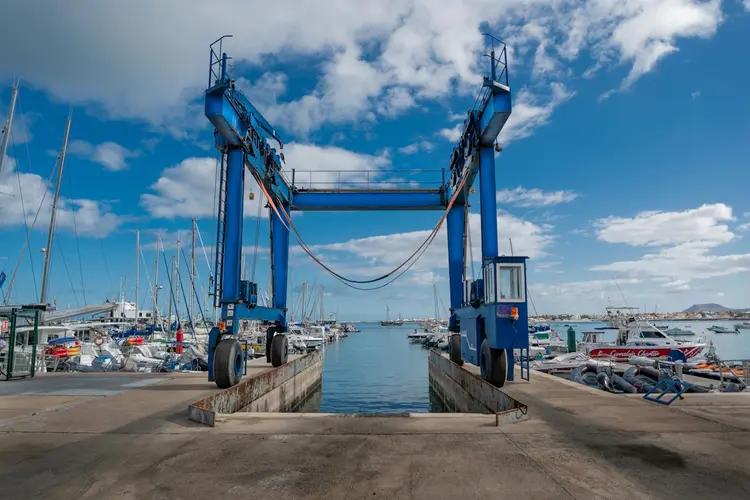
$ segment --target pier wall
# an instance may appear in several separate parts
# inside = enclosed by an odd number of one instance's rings
[[[213,426],[225,415],[241,412],[282,412],[291,411],[320,385],[322,377],[322,353],[315,351],[293,359],[278,368],[271,368],[263,358],[249,363],[248,375],[236,386],[223,390],[190,404],[188,408],[189,418],[200,423]]]
[[[493,386],[475,374],[449,360],[445,355],[433,350],[429,355],[429,382],[431,388],[449,411],[457,413],[470,413],[495,414],[497,425],[525,419],[527,415],[527,409],[526,405],[508,395],[498,388]]]

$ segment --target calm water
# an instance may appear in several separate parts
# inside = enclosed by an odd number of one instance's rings
[[[303,412],[348,413],[397,413],[401,412],[422,413],[431,411],[430,398],[428,376],[428,350],[408,341],[407,334],[413,331],[416,325],[407,325],[400,327],[383,327],[376,323],[361,323],[356,326],[361,330],[339,341],[327,345],[324,352],[322,390],[311,397],[298,411]],[[431,410],[439,412],[439,407]]]
[[[361,332],[351,334],[346,338],[326,346],[324,353],[323,377],[321,389],[311,396],[297,411],[302,412],[346,413],[395,413],[404,412],[417,413],[445,411],[429,390],[427,358],[428,350],[408,341],[407,334],[413,331],[416,325],[407,325],[400,327],[382,327],[377,323],[362,323],[357,325]],[[713,325],[723,326],[732,329],[735,322],[725,321],[698,321],[694,322],[656,322],[661,325],[694,331],[698,337],[684,337],[686,341],[700,337],[713,341],[719,356],[726,360],[745,358],[750,359],[750,330],[740,330],[740,334],[717,334],[705,330]],[[551,323],[552,328],[564,338],[569,324],[576,330],[579,340],[582,332],[591,331],[605,323]],[[613,331],[603,331],[603,340],[610,341],[616,339]]]

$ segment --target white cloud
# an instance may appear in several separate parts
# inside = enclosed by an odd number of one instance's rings
[[[698,90],[691,92],[691,98],[692,100],[696,100],[700,95],[700,91]]]
[[[749,13],[750,11],[750,0],[742,0],[745,8]]]
[[[217,163],[216,158],[194,157],[185,159],[177,165],[165,169],[159,178],[150,188],[151,192],[142,194],[140,204],[154,217],[167,218],[214,217],[216,209],[213,195],[216,183]],[[391,165],[387,155],[374,155],[358,154],[335,146],[321,147],[312,145],[291,143],[285,146],[284,153],[287,163],[305,167],[294,171],[294,182],[297,187],[327,189],[337,186],[358,187],[383,178],[385,168]],[[246,172],[245,180],[244,217],[257,216],[261,193],[250,173]],[[291,183],[292,177],[291,171],[285,170],[286,177]],[[255,193],[255,200],[248,199],[251,191]]]
[[[699,208],[677,212],[661,212],[657,211],[641,212],[632,218],[610,217],[596,221],[598,239],[610,243],[624,243],[635,246],[657,246],[699,242],[705,245],[713,246],[731,241],[734,237],[727,225],[718,222],[733,220],[731,207],[720,203],[719,204],[703,205]]]
[[[592,270],[614,272],[626,276],[651,278],[661,281],[663,287],[686,291],[693,280],[729,275],[750,270],[750,253],[742,254],[716,255],[710,253],[713,248],[732,241],[736,236],[722,221],[734,220],[731,207],[723,204],[714,204],[680,212],[643,212],[632,218],[609,217],[596,222],[598,239],[610,243],[624,243],[637,247],[645,246],[662,247],[657,251],[648,253],[637,259],[593,266]]]
[[[52,201],[53,197],[48,180],[34,174],[16,172],[16,164],[12,159],[6,158],[0,178],[0,226],[10,227],[24,225],[24,219],[30,228],[39,209],[35,229],[46,230],[50,219]],[[123,222],[122,218],[112,212],[110,207],[103,202],[87,199],[74,199],[61,196],[58,202],[56,221],[56,228],[71,231],[75,230],[80,236],[105,237],[117,229]]]
[[[595,296],[602,300],[609,300],[612,295],[615,295],[615,302],[618,294],[617,286],[632,285],[637,285],[642,283],[641,279],[630,278],[632,279],[614,280],[595,280],[561,283],[556,284],[544,283],[536,283],[528,284],[533,293],[541,296],[564,297],[590,297]]]
[[[197,0],[132,1],[123,3],[82,0],[63,9],[53,0],[33,2],[15,2],[6,7],[0,23],[0,44],[18,48],[0,55],[0,78],[16,74],[62,101],[85,105],[99,105],[109,117],[143,119],[155,127],[180,136],[186,128],[208,126],[198,102],[207,83],[207,45],[222,33],[236,34],[227,47],[238,69],[244,61],[259,67],[275,62],[269,56],[280,54],[284,61],[307,60],[321,69],[323,75],[312,93],[288,103],[261,109],[302,135],[326,123],[340,123],[374,119],[376,113],[394,115],[422,101],[477,90],[479,71],[484,69],[479,26],[486,22],[502,37],[513,40],[510,68],[527,67],[540,83],[583,53],[592,55],[597,65],[629,64],[631,69],[623,85],[630,85],[643,74],[653,70],[659,59],[676,50],[679,37],[711,37],[722,19],[719,0],[634,0],[581,2],[576,0],[469,0],[457,3],[446,0],[395,0],[363,3],[326,0],[314,4],[291,0],[275,2],[225,0],[208,5]],[[247,31],[247,18],[262,20],[254,25],[252,36]]]
[[[431,142],[422,140],[408,145],[398,149],[399,152],[409,155],[414,154],[420,151],[430,151],[435,148]]]
[[[547,124],[554,110],[573,96],[574,92],[569,92],[562,83],[554,83],[550,85],[551,95],[544,103],[540,103],[540,99],[528,89],[523,89],[517,94],[513,104],[511,116],[498,137],[498,143],[505,147],[513,141],[525,138],[531,135],[534,129]]]
[[[729,275],[750,270],[750,253],[745,254],[713,255],[709,253],[710,249],[709,245],[698,243],[687,243],[663,249],[658,252],[646,254],[636,260],[615,262],[610,264],[593,266],[591,270],[602,271],[609,271],[630,276],[637,276],[655,278],[663,278],[672,280],[672,285],[681,286],[687,285],[691,280]]]
[[[445,128],[438,131],[438,134],[446,139],[451,142],[455,142],[459,140],[464,129],[465,125],[463,123],[459,123],[454,126],[449,128]]]
[[[573,201],[578,197],[577,193],[568,190],[548,191],[544,191],[536,188],[528,189],[521,186],[512,189],[503,189],[497,192],[497,203],[511,204],[523,207],[545,207]]]
[[[663,57],[678,50],[676,43],[676,38],[687,37],[707,38],[712,36],[723,18],[720,0],[712,0],[703,2],[679,0],[658,0],[647,2],[630,2],[623,4],[626,18],[614,28],[610,42],[612,49],[618,51],[621,60],[632,62],[631,70],[619,89],[625,90],[644,74],[651,72]]]
[[[432,230],[389,234],[349,240],[344,242],[312,246],[311,250],[325,263],[344,276],[374,277],[384,274],[399,265],[427,239]],[[525,255],[533,258],[547,255],[547,250],[555,239],[550,227],[543,227],[507,214],[500,214],[497,218],[500,253],[510,254],[509,237],[513,242],[515,255]],[[432,283],[434,276],[425,277],[424,273],[443,271],[447,268],[447,237],[446,226],[444,225],[430,246],[404,277],[420,283]],[[469,224],[472,243],[471,249],[475,262],[481,262],[481,223],[479,214],[470,214]],[[481,274],[481,265],[475,264],[475,271],[477,275]],[[345,257],[345,263],[336,265]],[[352,257],[358,259],[354,264],[351,260]],[[466,273],[471,276],[470,266]]]
[[[73,140],[68,146],[68,153],[90,160],[103,166],[105,170],[114,171],[124,170],[128,167],[127,162],[128,159],[140,156],[141,152],[137,150],[132,151],[120,145],[113,142],[106,142],[96,145],[90,143],[82,140]]]
[[[736,230],[742,232],[744,232],[750,230],[750,223],[745,223],[736,227]]]

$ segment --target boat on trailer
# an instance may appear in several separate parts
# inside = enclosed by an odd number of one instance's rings
[[[601,342],[597,334],[591,334],[588,339],[584,338],[582,346],[590,358],[609,358],[619,361],[626,361],[632,357],[643,357],[653,359],[665,359],[676,356],[672,351],[679,351],[687,359],[694,358],[704,350],[707,345],[698,338],[696,342],[675,340],[651,323],[638,316],[638,308],[630,307],[612,307],[606,308],[609,319],[607,329],[617,330],[617,337],[614,343]]]

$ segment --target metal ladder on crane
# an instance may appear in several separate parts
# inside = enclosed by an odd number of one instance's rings
[[[223,289],[223,275],[225,251],[226,222],[227,182],[228,159],[226,154],[222,153],[221,159],[218,200],[217,221],[217,230],[215,270],[213,294],[215,308],[220,308]]]

